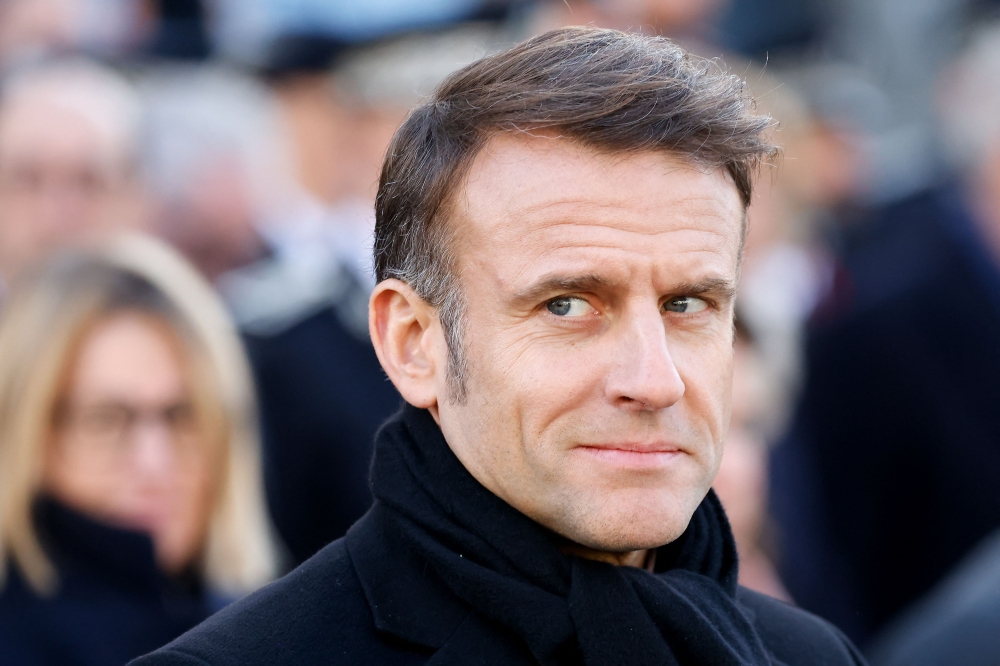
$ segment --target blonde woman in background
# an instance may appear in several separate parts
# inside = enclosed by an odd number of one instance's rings
[[[13,288],[0,318],[0,549],[4,576],[0,596],[0,664],[121,664],[178,636],[226,602],[267,582],[275,573],[275,555],[265,511],[251,378],[240,342],[213,290],[173,251],[151,239],[127,236],[100,250],[61,255]]]

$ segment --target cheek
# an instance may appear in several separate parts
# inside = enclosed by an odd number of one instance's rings
[[[217,494],[221,487],[222,464],[204,447],[199,450],[198,455],[179,467],[173,489],[173,510],[170,519],[159,528],[156,535],[157,548],[161,561],[170,568],[184,565],[202,549],[213,509],[217,500]]]
[[[602,395],[601,388],[608,369],[601,362],[609,356],[600,352],[595,345],[557,343],[528,333],[495,346],[496,355],[491,361],[491,367],[482,369],[492,375],[493,389],[499,395],[506,396],[516,409],[527,439],[539,438],[555,419],[569,417],[586,402]]]
[[[469,378],[467,406],[456,413],[464,434],[452,433],[452,443],[468,442],[463,461],[476,467],[509,492],[502,494],[512,499],[513,488],[520,488],[519,495],[536,496],[540,490],[536,485],[542,479],[551,480],[560,464],[561,441],[587,421],[585,408],[599,392],[601,368],[587,350],[569,345],[557,345],[530,332],[470,321],[468,329],[476,331],[467,340]]]
[[[113,517],[117,512],[118,506],[121,502],[122,484],[127,482],[115,467],[102,461],[95,456],[78,455],[78,448],[73,442],[56,441],[50,448],[45,458],[43,474],[43,484],[47,491],[64,503],[77,510],[100,517]]]

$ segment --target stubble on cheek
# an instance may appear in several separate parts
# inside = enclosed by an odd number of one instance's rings
[[[553,497],[564,493],[570,466],[565,458],[570,445],[566,440],[573,435],[567,424],[575,420],[572,398],[574,382],[565,372],[565,367],[549,361],[545,345],[528,331],[519,331],[517,325],[478,328],[479,338],[470,342],[469,348],[477,350],[469,365],[470,414],[481,448],[477,456],[488,488],[521,512],[539,522],[552,511],[552,503],[562,504],[566,499]]]

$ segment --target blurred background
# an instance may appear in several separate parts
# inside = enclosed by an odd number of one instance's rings
[[[225,312],[256,385],[256,405],[227,407],[231,421],[251,414],[258,490],[264,493],[279,572],[295,565],[344,532],[370,505],[367,474],[375,429],[401,402],[379,367],[366,332],[373,202],[382,153],[400,121],[445,75],[468,62],[550,28],[585,24],[663,35],[745,77],[763,111],[774,116],[784,161],[763,173],[753,205],[740,296],[733,426],[716,488],[728,509],[741,553],[741,582],[827,617],[863,648],[875,664],[997,664],[1000,660],[1000,426],[1000,0],[253,0],[0,0],[0,319],[21,294],[42,294],[45,271],[128,231],[151,235],[194,266]],[[64,542],[69,563],[81,546],[62,541],[51,507],[15,520],[44,496],[98,521],[117,515],[74,500],[48,466],[28,470],[25,455],[4,455],[0,441],[0,479],[38,477],[19,501],[0,487],[0,549],[7,561],[7,583],[0,595],[0,624],[34,602],[53,609],[72,586],[42,595],[42,574],[21,595],[11,562],[31,561],[31,548],[18,546],[19,521],[33,520],[48,556]],[[190,485],[177,446],[156,449],[156,427],[179,441],[176,413],[126,402],[74,435],[119,450],[119,472],[139,464],[172,498]],[[95,329],[92,323],[67,350],[50,411],[73,399]],[[163,558],[156,531],[141,521],[126,524],[153,533],[160,572],[194,571],[187,593],[218,588],[212,571]],[[0,434],[18,438],[1,390],[10,365],[0,360]],[[82,599],[104,604],[110,592],[88,588]],[[170,616],[176,634],[200,614]],[[14,653],[0,625],[0,661]],[[54,416],[39,428],[72,428]]]

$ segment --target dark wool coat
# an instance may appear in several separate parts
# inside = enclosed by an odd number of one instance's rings
[[[359,339],[339,320],[335,308],[323,309],[286,329],[267,335],[245,333],[245,338],[259,394],[264,454],[264,472],[269,508],[276,527],[296,566],[339,537],[370,508],[372,498],[367,482],[375,433],[385,420],[398,410],[402,400],[385,375],[368,338]]]
[[[134,666],[285,664],[584,664],[691,664],[690,654],[713,666],[838,666],[864,663],[850,643],[829,624],[794,607],[735,586],[735,546],[716,497],[709,495],[680,539],[657,551],[656,574],[562,555],[551,534],[482,487],[457,461],[428,412],[408,407],[379,433],[373,470],[374,508],[346,534],[280,581],[225,610],[166,648],[134,662]]]
[[[426,574],[416,561],[393,553],[389,536],[375,532],[366,516],[343,539],[336,541],[286,577],[213,616],[203,624],[160,651],[133,662],[133,666],[226,666],[340,664],[428,665],[449,662],[475,664],[511,664],[502,648],[477,642],[462,630],[471,611],[456,601],[441,581]],[[787,666],[835,666],[865,663],[845,638],[827,622],[784,603],[740,587],[738,601],[776,661]]]

